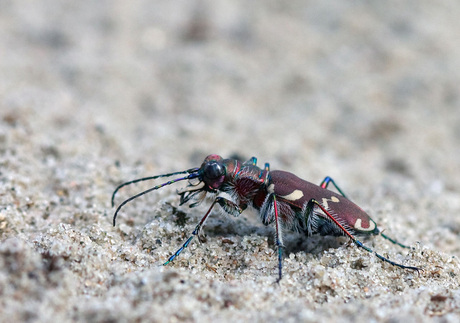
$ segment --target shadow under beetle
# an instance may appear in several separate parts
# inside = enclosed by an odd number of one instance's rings
[[[189,207],[194,207],[201,203],[208,194],[214,195],[215,199],[190,236],[185,242],[163,265],[167,265],[181,253],[199,233],[214,206],[218,203],[225,212],[237,217],[248,207],[252,207],[259,212],[262,223],[266,225],[274,224],[275,230],[275,240],[278,251],[278,282],[282,276],[283,230],[291,230],[303,233],[309,236],[318,233],[322,235],[347,236],[359,247],[377,256],[380,260],[401,268],[419,271],[418,267],[408,266],[397,263],[375,252],[357,239],[355,235],[375,235],[379,234],[386,239],[405,248],[406,246],[387,236],[380,231],[374,221],[357,205],[350,201],[330,177],[326,177],[319,186],[303,180],[291,173],[277,170],[271,172],[267,162],[263,170],[256,165],[257,159],[253,157],[244,163],[234,159],[224,159],[218,155],[213,154],[206,157],[201,167],[178,172],[142,178],[127,182],[118,186],[112,194],[112,206],[114,206],[114,198],[119,189],[127,185],[143,181],[183,174],[189,174],[151,188],[129,198],[120,204],[114,213],[113,224],[115,226],[116,217],[123,206],[134,199],[165,186],[184,180],[189,180],[189,184],[177,192],[180,196],[180,205],[193,201]],[[340,194],[334,192],[327,189],[329,182],[333,184]],[[229,193],[231,200],[217,195],[221,192]]]

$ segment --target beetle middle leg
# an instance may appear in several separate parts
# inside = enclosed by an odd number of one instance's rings
[[[412,266],[406,266],[395,262],[381,255],[370,248],[366,246],[360,241],[352,234],[333,216],[331,214],[324,206],[315,199],[311,199],[308,203],[305,209],[311,214],[305,214],[306,217],[310,217],[314,207],[315,206],[319,207],[328,219],[335,224],[335,226],[341,230],[343,234],[347,236],[359,247],[369,252],[375,254],[377,258],[394,266],[404,269],[410,269],[419,272],[420,268]]]
[[[283,248],[284,248],[282,231],[279,210],[284,208],[279,207],[275,194],[271,194],[266,197],[264,202],[260,211],[262,222],[266,225],[270,224],[274,222],[275,224],[275,243],[277,247],[278,259],[278,271],[279,273],[277,281],[278,283],[282,278],[282,264]]]
[[[282,237],[282,231],[280,227],[280,221],[278,213],[278,208],[276,199],[276,195],[272,194],[273,198],[273,201],[275,216],[276,240],[276,244],[278,248],[278,262],[279,276],[277,282],[279,283],[282,278],[282,252],[284,247]]]
[[[327,176],[323,179],[323,180],[319,186],[326,189],[331,182],[333,185],[342,196],[348,199],[349,199],[331,177]],[[392,243],[397,245],[403,248],[409,249],[413,249],[414,248],[403,244],[395,239],[388,236],[381,231],[380,230],[380,235],[385,239],[391,242]]]

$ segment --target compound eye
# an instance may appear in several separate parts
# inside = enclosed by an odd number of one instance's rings
[[[215,161],[211,161],[206,164],[204,168],[204,176],[209,179],[216,179],[224,175],[225,171],[223,165]]]

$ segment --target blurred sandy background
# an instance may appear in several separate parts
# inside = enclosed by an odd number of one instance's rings
[[[311,322],[458,322],[460,318],[459,264],[460,246],[459,146],[460,140],[460,1],[341,1],[102,1],[84,2],[0,1],[0,322],[125,322],[260,321]],[[130,179],[196,167],[211,152],[225,156],[258,157],[259,163],[270,162],[272,169],[284,169],[317,184],[327,175],[333,177],[347,194],[373,217],[388,234],[416,248],[406,251],[377,236],[365,243],[396,261],[425,268],[421,275],[391,267],[341,239],[287,235],[285,277],[279,286],[275,284],[277,263],[272,228],[263,227],[255,214],[248,212],[236,219],[213,213],[205,228],[207,243],[194,242],[170,267],[159,266],[186,240],[208,205],[193,209],[178,207],[177,184],[126,205],[113,228],[110,195],[117,184]],[[147,183],[120,191],[117,202],[147,187]]]

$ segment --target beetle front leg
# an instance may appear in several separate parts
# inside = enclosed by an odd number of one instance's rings
[[[171,256],[168,259],[163,265],[164,266],[168,265],[171,262],[186,248],[187,248],[190,243],[194,237],[198,235],[200,230],[210,213],[212,209],[217,202],[217,198],[211,205],[207,212],[206,213],[195,228],[192,234],[178,250]]]
[[[171,256],[168,259],[163,265],[165,266],[175,259],[184,249],[188,247],[188,246],[195,236],[199,237],[199,233],[202,227],[209,215],[212,209],[215,205],[217,203],[228,213],[236,217],[240,215],[247,206],[245,204],[241,207],[233,202],[222,197],[217,197],[211,205],[206,213],[195,228],[192,234],[178,250]]]

